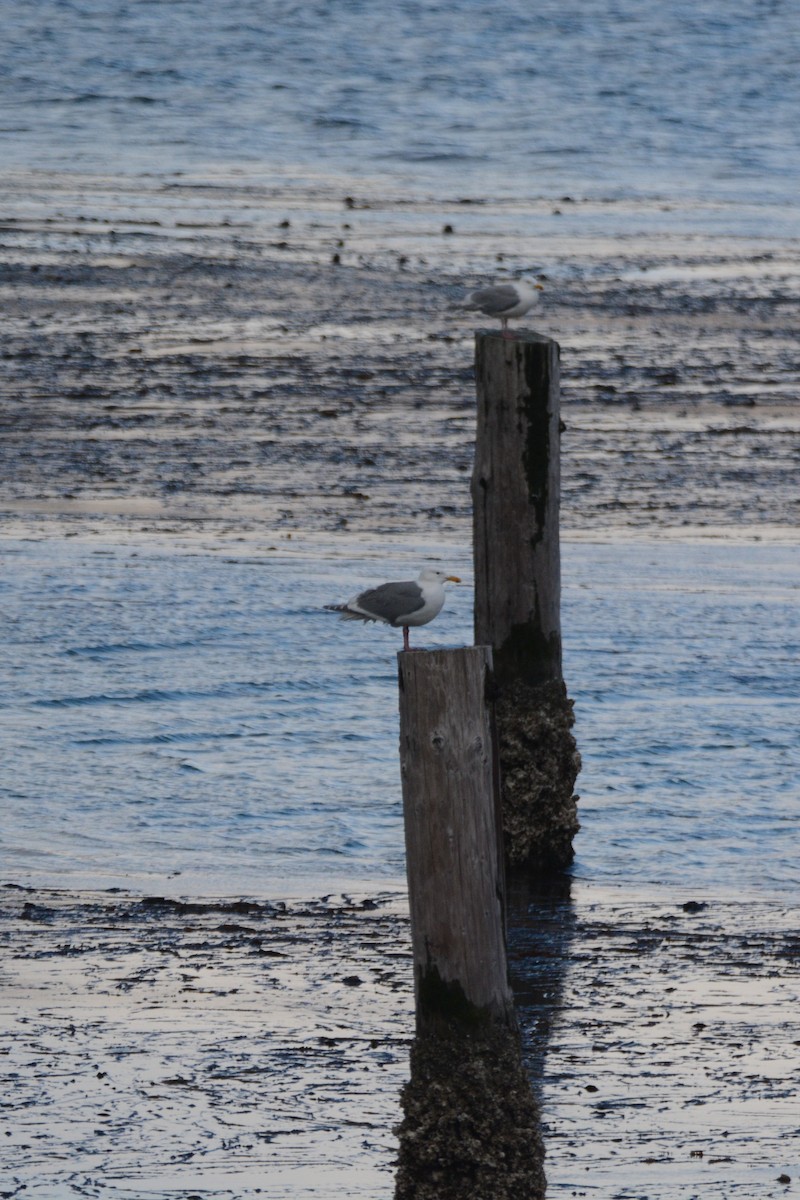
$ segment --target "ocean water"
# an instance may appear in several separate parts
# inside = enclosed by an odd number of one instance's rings
[[[108,542],[98,537],[8,542],[1,598],[6,655],[0,676],[0,753],[3,763],[2,881],[63,886],[123,886],[159,893],[282,896],[405,884],[398,750],[396,663],[398,631],[343,622],[322,609],[403,565],[414,575],[419,553],[408,548],[386,563],[377,548],[300,547],[290,553],[146,541]],[[564,669],[577,714],[576,733],[584,764],[578,783],[583,828],[576,842],[575,886],[614,887],[684,896],[795,894],[800,878],[794,834],[800,797],[798,608],[800,569],[795,546],[666,543],[567,544],[564,553]],[[426,561],[442,562],[464,577],[435,623],[414,633],[412,645],[454,645],[471,641],[470,562],[464,549],[430,545]]]
[[[243,0],[233,7],[192,0],[27,0],[25,5],[3,0],[0,69],[5,99],[0,124],[0,156],[7,167],[156,175],[187,171],[240,170],[271,178],[384,178],[402,193],[523,198],[572,191],[584,196],[660,196],[794,204],[800,172],[797,67],[800,56],[800,11],[788,0],[675,0],[667,5],[656,0],[540,0],[420,2],[416,0],[318,0],[314,4]]]

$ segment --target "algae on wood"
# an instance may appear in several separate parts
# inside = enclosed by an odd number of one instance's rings
[[[563,682],[560,607],[560,351],[556,341],[523,330],[510,339],[486,331],[476,334],[477,426],[472,486],[475,575],[475,640],[493,647],[497,695],[497,711],[506,856],[512,865],[561,869],[573,859],[572,839],[579,829],[574,785],[581,762],[571,730],[575,717]]]

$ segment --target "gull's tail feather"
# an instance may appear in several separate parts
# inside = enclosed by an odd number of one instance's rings
[[[451,301],[451,307],[459,310],[474,311],[478,307],[473,298],[473,292],[456,300]]]
[[[364,613],[355,610],[344,604],[337,605],[335,604],[328,604],[323,606],[325,610],[337,612],[342,620],[351,620],[374,621],[375,618]]]

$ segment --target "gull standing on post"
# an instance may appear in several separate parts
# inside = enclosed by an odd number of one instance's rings
[[[466,298],[464,307],[476,309],[488,316],[497,317],[502,321],[502,337],[513,337],[508,328],[508,319],[525,315],[539,299],[540,294],[544,289],[540,283],[531,284],[521,280],[513,283],[500,284],[476,290],[470,293]]]
[[[434,619],[442,609],[445,598],[445,582],[461,583],[459,578],[433,568],[424,568],[415,581],[389,582],[367,590],[351,598],[345,605],[325,605],[326,610],[339,612],[342,619],[381,622],[403,629],[403,649],[409,651],[409,627],[423,625]]]

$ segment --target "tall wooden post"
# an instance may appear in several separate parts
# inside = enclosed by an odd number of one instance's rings
[[[548,869],[565,867],[573,858],[572,839],[579,827],[573,789],[581,761],[571,731],[574,719],[563,681],[560,612],[560,411],[559,346],[555,341],[526,330],[507,338],[493,331],[476,333],[477,426],[472,488],[475,577],[475,639],[492,646],[498,688],[497,711],[506,853],[510,864]]]
[[[503,869],[491,697],[491,651],[486,645],[452,650],[401,652],[398,656],[400,692],[400,748],[418,1031],[411,1049],[411,1077],[403,1090],[395,1200],[462,1200],[468,1196],[507,1200],[544,1200],[545,1184],[539,1114],[522,1061],[506,964]]]
[[[505,945],[503,862],[500,834],[499,801],[491,713],[487,698],[492,653],[485,645],[451,650],[401,652],[398,656],[400,695],[400,751],[418,1028],[441,1019],[483,1017],[513,1023],[513,1004],[508,982]]]
[[[560,461],[559,346],[555,341],[526,331],[511,339],[487,332],[476,333],[477,427],[472,487],[475,577],[475,639],[478,644],[490,644],[493,648],[498,677],[525,678],[530,684],[562,678],[560,607],[560,548],[559,539]]]

